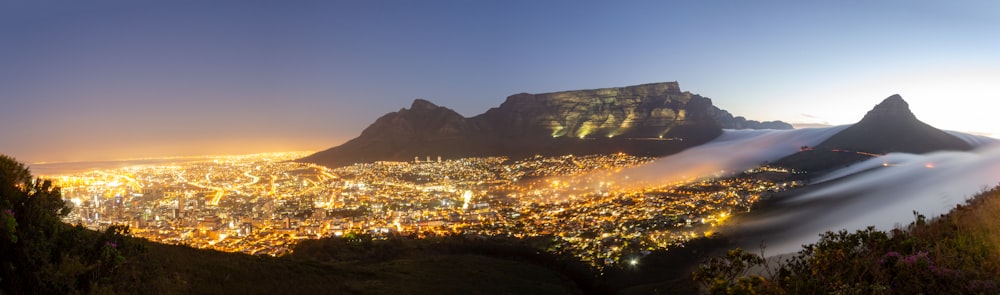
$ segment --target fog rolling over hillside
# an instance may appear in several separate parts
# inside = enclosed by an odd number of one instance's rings
[[[1000,182],[1000,142],[990,138],[948,131],[973,147],[971,151],[950,151],[921,154],[892,153],[827,173],[815,179],[808,187],[787,192],[782,196],[791,196],[761,211],[769,212],[742,221],[733,229],[745,249],[757,249],[763,240],[770,255],[799,251],[802,244],[815,242],[821,232],[845,229],[852,231],[874,225],[880,229],[890,229],[897,224],[906,224],[913,220],[913,210],[930,217],[945,213],[985,187],[992,187]],[[798,152],[802,146],[812,146],[821,143],[850,126],[788,130],[727,130],[718,138],[710,142],[658,160],[646,165],[624,170],[612,177],[623,186],[641,187],[653,183],[710,177],[723,170],[734,173],[756,166],[766,161],[775,161]]]
[[[627,187],[642,187],[686,179],[695,179],[712,176],[718,172],[734,173],[757,166],[766,161],[773,161],[798,152],[802,146],[810,146],[820,143],[849,126],[835,126],[835,127],[788,130],[725,130],[723,134],[714,140],[702,145],[688,149],[679,153],[658,159],[649,164],[621,171],[614,178],[621,185]]]
[[[744,238],[745,248],[756,248],[762,240],[766,244],[769,253],[776,254],[798,251],[801,245],[814,242],[818,234],[830,230],[846,229],[852,231],[872,226],[885,231],[899,225],[904,225],[914,220],[914,210],[931,218],[945,213],[975,194],[1000,182],[1000,143],[993,142],[966,152],[938,152],[921,155],[897,153],[871,159],[831,173],[815,181],[813,186],[802,193],[776,203],[772,214],[743,222],[741,231],[759,232]]]
[[[802,245],[815,242],[823,232],[845,229],[852,231],[871,226],[884,230],[913,221],[913,210],[931,218],[945,213],[984,188],[996,186],[1000,180],[1000,142],[991,138],[951,131],[942,131],[918,121],[899,96],[892,96],[878,105],[857,124],[830,127],[789,130],[726,130],[714,140],[656,160],[649,164],[622,170],[607,177],[578,177],[576,181],[609,181],[622,188],[646,188],[676,181],[732,175],[766,162],[777,163],[802,160],[816,163],[809,185],[782,193],[770,203],[740,220],[731,230],[745,249],[757,249],[763,241],[769,255],[799,251]],[[862,150],[842,150],[844,145],[861,145],[873,137],[888,143],[871,147],[882,148],[889,154],[880,155]],[[829,154],[844,154],[861,160],[831,158]],[[595,183],[576,183],[573,187],[597,188]],[[917,152],[932,151],[922,154],[893,152],[917,148]],[[899,141],[916,141],[917,145],[899,145]],[[932,139],[927,142],[918,142],[922,136]],[[883,128],[878,124],[891,124],[892,128]]]

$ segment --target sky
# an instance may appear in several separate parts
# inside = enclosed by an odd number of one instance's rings
[[[72,161],[326,149],[353,138],[379,116],[409,106],[414,98],[423,98],[472,117],[500,104],[508,95],[623,86],[676,80],[684,90],[712,98],[716,106],[751,119],[834,125],[854,123],[883,98],[899,93],[922,121],[943,129],[1000,136],[1000,128],[993,102],[1000,98],[1000,1],[568,1],[14,1],[0,0],[0,152],[25,162]]]

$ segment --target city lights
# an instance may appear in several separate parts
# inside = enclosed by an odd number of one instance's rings
[[[620,264],[637,266],[640,253],[680,244],[694,238],[710,235],[736,212],[745,212],[766,193],[796,187],[796,182],[779,183],[766,180],[768,175],[787,175],[794,172],[766,166],[746,171],[739,177],[680,181],[636,187],[621,185],[629,178],[616,175],[624,168],[642,165],[653,160],[624,154],[545,157],[537,156],[515,162],[501,157],[426,160],[422,155],[411,162],[375,162],[332,169],[312,164],[288,162],[306,155],[300,152],[212,158],[203,161],[159,166],[137,166],[56,177],[66,197],[76,208],[65,221],[97,229],[116,224],[128,224],[136,235],[158,242],[253,254],[280,255],[289,252],[298,241],[363,232],[380,238],[395,234],[422,237],[458,234],[488,236],[551,237],[563,245],[552,251],[565,252],[594,265]]]

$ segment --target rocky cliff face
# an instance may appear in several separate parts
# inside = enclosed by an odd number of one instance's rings
[[[623,87],[536,94],[523,93],[510,96],[503,104],[475,117],[465,118],[451,110],[420,99],[414,101],[410,108],[384,115],[362,132],[360,136],[340,146],[313,155],[301,160],[332,166],[380,160],[409,160],[417,156],[444,156],[450,158],[476,156],[503,155],[515,158],[534,155],[585,154],[624,152],[640,155],[662,156],[708,141],[721,134],[721,129],[766,128],[788,129],[792,126],[782,123],[760,123],[732,115],[713,106],[710,99],[680,90],[678,83],[670,82]]]
[[[486,121],[502,135],[511,137],[536,136],[590,138],[612,137],[657,137],[666,135],[675,127],[687,125],[710,124],[709,116],[711,103],[708,99],[695,95],[680,92],[678,83],[657,83],[629,87],[571,91],[541,94],[531,94],[523,93],[511,96],[498,108],[494,108],[472,119]]]
[[[539,136],[591,138],[608,137],[639,137],[656,138],[667,135],[678,127],[705,124],[710,124],[713,119],[719,127],[726,129],[792,129],[791,125],[781,122],[762,123],[739,117],[734,118],[731,114],[712,105],[711,99],[687,92],[681,92],[677,82],[648,84],[618,88],[610,88],[538,94],[523,93],[511,96],[499,107],[492,109],[472,120],[486,120],[491,126],[500,127],[504,136]]]

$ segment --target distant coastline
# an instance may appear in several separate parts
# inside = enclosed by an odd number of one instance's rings
[[[114,169],[135,166],[142,166],[176,164],[204,161],[234,157],[257,156],[266,156],[278,161],[284,161],[293,159],[313,153],[315,151],[288,151],[284,152],[272,152],[229,155],[177,156],[115,160],[91,161],[59,162],[45,162],[33,163],[28,165],[30,170],[34,175],[42,177],[74,174],[98,170]]]
[[[196,157],[175,157],[163,158],[141,159],[100,161],[62,162],[53,162],[29,164],[29,168],[33,175],[44,177],[73,174],[97,170],[113,169],[134,166],[155,165],[159,165],[175,163],[187,163],[208,160],[212,158],[208,156],[200,156]]]

